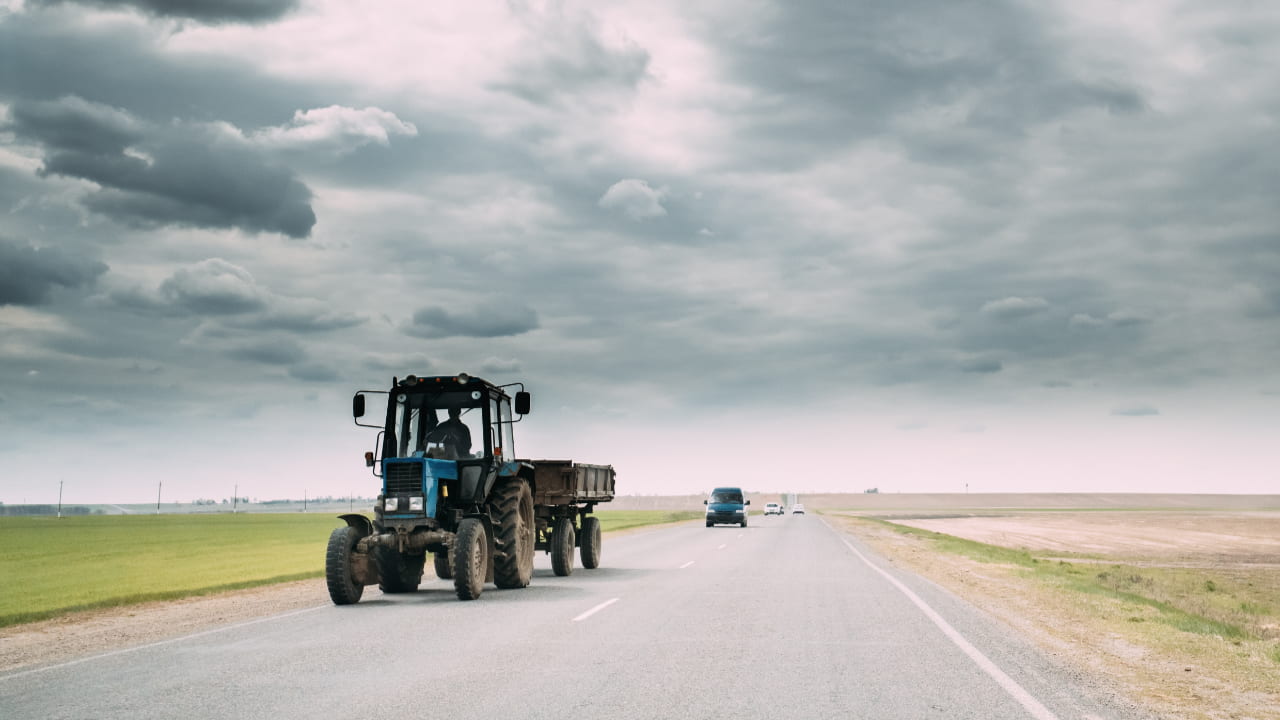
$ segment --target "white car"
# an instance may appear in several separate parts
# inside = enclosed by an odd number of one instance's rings
[[[781,505],[777,503],[766,503],[763,514],[767,516],[772,514],[783,515],[784,511]]]
[[[803,504],[799,503],[792,504],[791,513],[794,514],[805,514],[805,510]]]

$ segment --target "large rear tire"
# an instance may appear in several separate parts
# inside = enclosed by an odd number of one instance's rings
[[[467,518],[460,523],[451,552],[451,563],[453,568],[455,592],[460,600],[476,600],[481,594],[485,580],[488,561],[488,543],[484,526],[479,519]]]
[[[581,525],[582,537],[580,543],[580,554],[582,566],[587,569],[593,569],[598,567],[600,563],[601,547],[601,532],[599,520],[593,516],[587,516],[582,519]]]
[[[572,519],[568,517],[562,517],[557,522],[551,538],[551,555],[553,570],[556,576],[567,576],[572,573],[574,560],[575,532]]]
[[[453,578],[452,568],[449,550],[433,553],[433,560],[435,573],[438,578],[447,580]]]
[[[413,555],[403,554],[391,548],[379,546],[374,548],[373,556],[379,570],[379,588],[385,593],[391,594],[415,592],[421,581],[426,555]]]
[[[349,526],[333,529],[329,540],[326,553],[326,578],[329,594],[335,605],[356,604],[362,596],[363,586],[355,581],[352,572],[352,556],[361,536],[356,528]]]
[[[527,482],[518,478],[510,478],[495,488],[492,508],[498,522],[496,531],[499,549],[494,557],[495,583],[499,588],[522,588],[528,586],[532,577],[536,527],[534,521],[534,510],[532,492]]]

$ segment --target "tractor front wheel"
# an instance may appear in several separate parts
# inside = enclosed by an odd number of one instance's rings
[[[355,604],[361,599],[364,585],[357,583],[353,575],[353,555],[357,544],[361,538],[359,531],[351,525],[333,529],[328,543],[326,555],[326,580],[331,600],[337,605]]]
[[[460,524],[452,547],[451,562],[454,574],[454,585],[457,596],[460,600],[476,600],[481,594],[485,580],[488,562],[488,542],[485,528],[482,522],[475,518],[466,518]]]

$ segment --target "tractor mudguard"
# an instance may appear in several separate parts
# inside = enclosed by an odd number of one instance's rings
[[[373,525],[371,520],[364,515],[351,513],[340,515],[339,518],[345,521],[347,525],[356,528],[362,538],[373,534]]]

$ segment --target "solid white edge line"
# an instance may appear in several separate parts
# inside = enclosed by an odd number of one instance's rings
[[[600,604],[592,608],[573,618],[571,622],[578,622],[587,619],[598,612],[619,601],[621,599],[615,597]]]
[[[849,542],[843,535],[827,524],[828,528],[837,534],[842,543],[866,565],[886,579],[901,592],[914,604],[964,653],[1034,717],[1038,720],[1058,720],[1057,716],[1034,697],[968,641],[921,598],[889,573],[875,565]]]
[[[691,560],[680,566],[679,565],[679,569],[684,569],[694,564],[695,561]]]
[[[309,612],[330,607],[329,605],[323,605],[271,616],[185,635],[96,655],[88,656],[57,664],[23,670],[10,674],[0,675],[0,682],[32,674],[64,668],[95,660],[107,658],[128,653],[157,647],[253,625]]]

